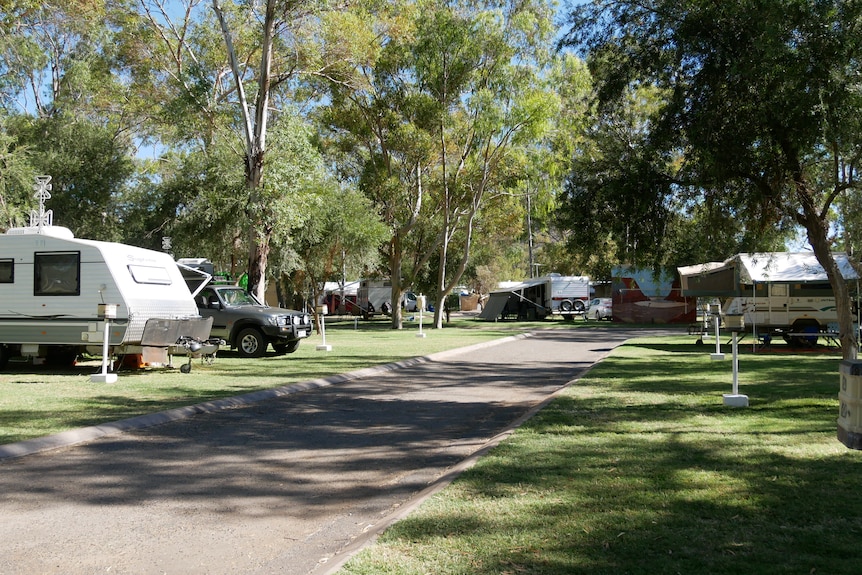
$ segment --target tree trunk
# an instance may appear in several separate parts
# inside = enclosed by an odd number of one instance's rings
[[[857,344],[853,326],[853,320],[851,302],[847,283],[842,275],[832,252],[828,236],[828,222],[817,212],[813,198],[804,182],[797,180],[796,185],[796,192],[803,210],[798,217],[799,223],[806,227],[808,239],[818,261],[825,270],[834,294],[839,328],[839,338],[841,345],[843,359],[853,360],[857,357]]]
[[[400,302],[402,291],[401,270],[403,255],[403,249],[401,235],[400,233],[395,233],[390,244],[390,254],[391,308],[391,325],[392,329],[403,329],[403,317]]]
[[[435,304],[433,324],[434,328],[438,329],[442,328],[444,308],[444,304],[446,296],[446,266],[448,257],[449,237],[448,230],[444,230],[444,235],[440,250],[440,264],[438,269],[437,286],[437,294],[435,300]],[[445,225],[448,227],[449,216],[447,212],[444,216]]]
[[[255,153],[249,153],[246,160],[246,184],[249,189],[249,208],[250,224],[248,232],[249,250],[247,275],[248,279],[247,290],[263,303],[266,289],[265,275],[270,248],[271,228],[269,223],[260,221],[258,205],[260,202],[258,190],[261,184],[263,165],[263,152],[259,151]]]
[[[236,56],[231,35],[218,0],[212,0],[212,5],[221,26],[226,45],[239,100],[239,112],[243,119],[246,153],[246,183],[249,193],[249,201],[248,210],[250,217],[249,227],[248,290],[261,301],[264,301],[266,269],[272,231],[270,222],[260,221],[261,205],[259,190],[263,175],[271,78],[272,48],[274,37],[276,6],[275,0],[267,0],[263,29],[264,34],[260,48],[261,58],[257,96],[254,109],[255,115],[253,122],[250,114],[239,63]]]

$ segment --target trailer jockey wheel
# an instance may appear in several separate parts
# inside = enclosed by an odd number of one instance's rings
[[[192,368],[191,363],[191,357],[188,362],[189,363],[182,364],[180,367],[180,371],[185,374],[190,373]]]

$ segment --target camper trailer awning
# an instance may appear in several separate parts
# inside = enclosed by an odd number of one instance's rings
[[[530,279],[520,282],[507,283],[500,289],[490,292],[488,300],[483,307],[482,311],[479,316],[480,319],[494,320],[502,313],[505,308],[510,296],[514,296],[540,309],[542,305],[524,298],[524,290],[544,284],[548,281],[548,277],[539,277]]]
[[[828,283],[828,277],[813,252],[773,252],[771,253],[744,253],[738,254],[722,262],[711,262],[678,268],[681,279],[683,295],[694,296],[725,296],[737,294],[741,285],[751,285],[755,283]],[[834,253],[833,255],[843,277],[848,280],[859,278],[845,253]]]

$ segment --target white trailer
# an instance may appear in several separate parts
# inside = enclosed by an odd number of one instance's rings
[[[170,354],[187,352],[197,347],[187,345],[192,341],[202,342],[209,337],[211,319],[200,316],[191,293],[177,266],[169,254],[116,243],[77,239],[68,228],[49,225],[10,229],[0,238],[0,369],[13,357],[27,357],[70,365],[81,352],[102,356],[105,327],[104,304],[117,315],[108,324],[108,341],[110,354],[141,354],[146,363],[167,363]]]
[[[572,316],[584,313],[590,297],[590,281],[588,276],[563,276],[556,273],[551,275],[528,279],[522,282],[506,284],[496,291],[492,292],[479,317],[491,320],[512,317],[529,320],[542,319],[554,314]]]
[[[553,314],[583,313],[588,305],[590,297],[590,281],[588,276],[564,276],[552,274],[545,278],[549,287],[550,296],[548,306]]]

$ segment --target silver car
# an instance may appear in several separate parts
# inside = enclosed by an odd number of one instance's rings
[[[597,320],[605,319],[612,320],[612,298],[594,298],[589,302],[589,306],[585,315],[589,318]]]

